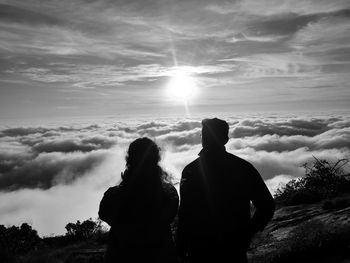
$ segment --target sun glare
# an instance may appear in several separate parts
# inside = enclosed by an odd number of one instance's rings
[[[172,98],[172,99],[179,100],[179,101],[186,102],[191,99],[196,95],[196,90],[197,90],[195,78],[192,76],[190,71],[186,71],[185,69],[176,69],[172,75],[167,87],[167,92],[168,96]]]

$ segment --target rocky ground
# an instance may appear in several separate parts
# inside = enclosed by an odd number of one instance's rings
[[[323,209],[323,202],[318,204],[302,205],[283,207],[276,210],[274,217],[263,232],[255,237],[248,253],[250,262],[328,262],[341,263],[350,262],[350,206],[327,210]]]

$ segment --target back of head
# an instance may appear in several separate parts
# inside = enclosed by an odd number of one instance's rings
[[[130,186],[134,185],[146,189],[148,186],[156,184],[158,186],[164,183],[169,183],[171,179],[168,173],[163,170],[159,164],[161,157],[160,149],[155,142],[150,139],[145,137],[134,140],[130,145],[126,157],[126,169],[122,175],[122,180],[121,184],[125,186],[127,185]]]
[[[228,136],[229,126],[227,122],[223,120],[216,118],[212,118],[214,119],[206,119],[202,120],[202,146],[205,148],[221,148],[226,144],[228,140]]]
[[[130,145],[127,153],[126,162],[127,169],[135,170],[135,169],[152,168],[157,166],[160,159],[160,151],[156,143],[148,138],[144,137],[134,140]]]

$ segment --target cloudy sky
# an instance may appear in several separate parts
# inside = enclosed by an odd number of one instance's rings
[[[350,2],[346,0],[242,0],[238,1],[172,0],[115,1],[109,0],[46,0],[0,0],[0,224],[8,225],[29,222],[42,235],[63,234],[65,223],[97,217],[98,204],[105,190],[119,181],[124,165],[125,152],[131,141],[144,135],[155,140],[163,150],[162,165],[177,181],[185,165],[196,158],[201,148],[200,140],[201,118],[217,116],[227,120],[230,126],[230,139],[227,145],[227,150],[251,162],[259,171],[271,191],[293,178],[304,176],[303,163],[312,161],[314,156],[332,161],[350,156]]]
[[[349,109],[350,91],[350,2],[346,0],[242,0],[232,1],[190,0],[126,0],[100,0],[96,1],[80,0],[51,0],[47,1],[31,0],[0,0],[0,119],[38,118],[60,116],[82,116],[152,114],[161,112],[165,114],[177,113],[182,110],[181,103],[164,92],[175,70],[182,68],[192,76],[198,88],[196,95],[188,103],[192,112],[272,110],[276,111],[297,109],[310,110]]]

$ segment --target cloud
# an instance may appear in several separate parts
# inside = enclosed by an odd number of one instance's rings
[[[89,124],[52,125],[7,127],[0,130],[0,198],[5,201],[0,204],[0,221],[10,223],[32,220],[34,226],[39,228],[40,233],[47,234],[52,232],[63,233],[65,224],[71,221],[97,216],[98,203],[105,189],[117,183],[120,179],[120,173],[124,170],[126,150],[131,141],[144,135],[155,140],[162,149],[162,167],[174,178],[174,182],[179,182],[182,170],[187,164],[196,159],[201,148],[201,119],[197,118],[179,119],[171,118],[120,121],[111,119]],[[350,120],[347,115],[303,116],[264,116],[247,114],[243,117],[225,118],[230,124],[230,139],[226,147],[228,151],[251,162],[258,170],[272,192],[281,184],[285,184],[290,179],[303,176],[305,172],[301,165],[313,160],[313,156],[332,161],[350,156],[350,133],[349,126]],[[33,200],[30,204],[25,200]],[[44,223],[53,221],[50,225]],[[51,216],[45,211],[50,211]]]
[[[109,148],[114,145],[116,141],[107,137],[103,136],[99,136],[95,136],[90,138],[82,139],[76,139],[72,138],[70,139],[56,140],[58,139],[48,140],[40,143],[36,143],[32,148],[37,152],[74,152],[76,151],[87,152],[99,149]]]
[[[249,41],[256,42],[276,42],[281,40],[285,37],[281,36],[275,35],[268,35],[264,34],[263,36],[253,35],[248,35],[241,32],[233,36],[230,42],[234,43],[241,42]],[[230,60],[225,60],[228,61]]]
[[[146,81],[150,81],[168,79],[174,74],[174,71],[181,69],[195,76],[218,74],[232,71],[232,66],[223,64],[213,65],[199,65],[195,67],[188,67],[163,66],[155,63],[147,64],[140,64],[136,66],[131,66],[127,67],[114,65],[92,64],[79,65],[60,63],[51,63],[41,68],[37,67],[21,68],[8,71],[8,72],[22,75],[31,79],[31,80],[46,83],[70,83],[75,88],[79,88],[84,89],[88,88],[111,87],[125,85],[132,83],[141,83]]]
[[[274,134],[282,136],[285,135],[289,136],[293,135],[297,135],[314,136],[323,133],[329,129],[327,119],[312,119],[308,120],[302,119],[292,119],[285,121],[277,121],[269,122],[271,121],[253,120],[246,120],[242,121],[239,125],[235,126],[231,132],[232,137],[239,138],[249,136],[257,136],[272,135]]]
[[[314,150],[310,150],[306,148],[299,148],[295,150],[279,152],[275,151],[269,152],[261,150],[257,151],[252,148],[236,149],[231,149],[230,151],[239,156],[251,162],[257,169],[265,181],[281,174],[288,175],[294,177],[299,177],[304,176],[305,172],[301,166],[305,163],[314,161],[312,156],[322,159],[326,159],[331,161],[335,161],[342,158],[349,156],[349,149],[344,148],[340,149]],[[348,172],[350,167],[347,167]]]
[[[264,0],[260,1],[248,0],[244,0],[242,1],[237,1],[232,3],[214,4],[209,4],[206,8],[211,11],[221,14],[244,13],[252,14],[257,15],[269,16],[279,14],[296,13],[301,15],[316,14],[314,13],[336,12],[340,10],[346,9],[350,7],[350,4],[345,0],[328,1],[326,0],[282,0]]]
[[[25,1],[13,1],[4,5],[1,29],[0,52],[4,55],[0,67],[1,80],[6,86],[2,102],[19,99],[11,95],[12,87],[23,88],[29,85],[33,95],[28,104],[28,114],[38,107],[41,96],[48,98],[55,114],[60,115],[73,110],[77,115],[94,110],[91,103],[86,103],[87,99],[97,102],[111,100],[120,101],[120,110],[136,111],[135,107],[128,108],[137,96],[139,108],[154,110],[154,105],[166,108],[161,91],[176,66],[183,67],[194,75],[202,89],[200,96],[193,101],[198,105],[221,105],[225,107],[226,101],[220,98],[216,99],[213,95],[239,99],[240,104],[255,104],[256,97],[246,90],[259,87],[259,102],[262,108],[280,103],[281,98],[290,103],[300,102],[306,109],[309,105],[308,100],[328,102],[329,107],[340,107],[336,97],[325,92],[313,94],[308,89],[322,87],[335,90],[334,94],[343,98],[348,95],[349,56],[347,51],[349,6],[346,0],[332,1],[302,0],[297,3],[293,0],[258,2],[249,0],[228,2],[222,1],[149,1],[51,1],[44,3],[35,0]],[[12,108],[13,102],[5,106],[12,115],[16,110]],[[107,110],[116,106],[99,108],[105,115]],[[44,93],[37,91],[49,87]]]
[[[164,135],[171,136],[171,133],[177,132],[181,134],[181,132],[186,132],[184,131],[190,132],[194,130],[192,129],[200,128],[201,126],[201,121],[195,120],[187,120],[183,121],[177,121],[173,124],[171,124],[164,122],[162,123],[158,122],[154,122],[143,124],[140,125],[135,128],[138,132],[140,134],[144,136],[147,136],[156,137],[160,135]],[[167,136],[163,137],[164,138]],[[181,137],[183,136],[178,136]]]
[[[324,51],[329,51],[333,49],[339,48],[346,47],[345,43],[349,41],[349,34],[350,26],[348,22],[349,21],[350,11],[347,11],[343,16],[333,17],[326,17],[317,21],[313,23],[310,23],[305,27],[297,32],[291,41],[291,45],[292,45],[296,48],[311,52],[320,53]]]
[[[13,6],[6,4],[0,4],[0,20],[7,22],[22,23],[26,24],[28,23],[34,25],[58,25],[64,23],[60,19],[38,12],[33,11]]]
[[[0,152],[0,191],[11,191],[15,189],[28,188],[36,188],[47,189],[59,184],[69,184],[81,177],[85,176],[108,156],[117,142],[117,137],[105,131],[102,133],[101,128],[97,125],[90,125],[74,127],[70,126],[50,127],[23,127],[3,129],[0,133],[0,145],[2,146]],[[121,148],[125,140],[121,137]]]
[[[201,129],[197,128],[190,131],[174,132],[170,132],[169,134],[163,135],[157,137],[157,140],[161,141],[164,144],[168,144],[172,145],[176,147],[178,146],[193,145],[197,145],[201,143]]]
[[[97,166],[116,148],[126,149],[128,144],[134,139],[141,136],[151,137],[164,148],[172,153],[185,154],[190,151],[194,157],[193,148],[199,151],[201,143],[201,121],[197,119],[171,121],[165,119],[146,122],[125,123],[79,126],[39,127],[27,127],[7,128],[0,131],[2,136],[0,142],[4,149],[1,153],[0,172],[0,186],[3,190],[38,187],[47,189],[58,184],[69,184],[89,173],[93,168]],[[302,172],[298,167],[302,162],[311,158],[312,154],[318,155],[328,151],[336,151],[335,157],[346,153],[349,149],[350,133],[348,126],[348,118],[330,118],[326,117],[316,118],[269,118],[261,119],[250,117],[239,121],[235,119],[229,119],[230,127],[230,140],[227,148],[241,154],[254,161],[261,169],[265,179],[281,174],[301,176]],[[181,169],[177,169],[176,176],[178,177]],[[298,159],[293,155],[303,157]]]
[[[66,231],[64,227],[67,223],[79,220],[83,221],[91,217],[96,218],[98,206],[103,194],[103,190],[97,190],[89,185],[80,185],[56,186],[48,190],[32,189],[25,189],[9,192],[0,192],[1,201],[0,205],[1,217],[0,215],[1,224],[9,225],[19,225],[24,222],[30,223],[38,232],[40,236],[44,236],[64,234]]]
[[[53,135],[58,134],[61,132],[65,132],[83,131],[92,130],[100,128],[98,124],[92,124],[87,126],[83,126],[79,125],[78,127],[69,126],[49,127],[21,127],[7,128],[0,130],[0,137],[7,136],[14,137],[18,136],[22,136],[34,134],[40,134],[44,136],[49,136]]]
[[[38,230],[40,235],[65,234],[65,225],[70,222],[76,222],[76,220],[85,220],[90,217],[97,218],[98,205],[107,187],[116,184],[120,179],[120,173],[124,168],[123,158],[124,154],[123,150],[119,149],[114,149],[100,164],[95,167],[87,174],[68,184],[58,184],[48,189],[27,189],[20,189],[8,192],[0,191],[0,218],[1,224],[10,225],[20,224],[26,222],[32,224],[34,229]]]
[[[0,136],[21,136],[38,133],[43,133],[48,131],[50,130],[46,128],[36,127],[30,127],[26,128],[22,127],[17,127],[15,128],[11,128],[5,129],[0,132]]]
[[[56,152],[50,153],[43,153],[38,155],[34,158],[25,162],[12,162],[12,169],[8,171],[0,176],[0,190],[11,191],[22,188],[36,188],[47,189],[58,184],[68,184],[80,177],[84,175],[93,168],[102,162],[106,155],[106,152],[101,151],[83,155],[82,153],[71,153],[65,154]],[[17,165],[22,164],[21,167]],[[8,167],[5,171],[10,169]]]

